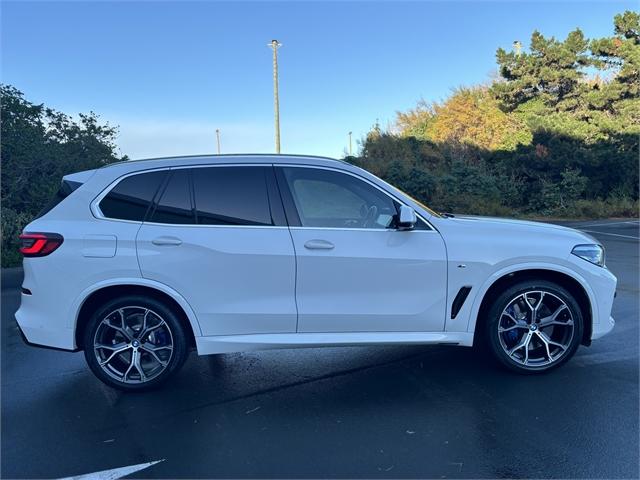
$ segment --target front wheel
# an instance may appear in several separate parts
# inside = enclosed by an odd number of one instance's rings
[[[581,311],[574,297],[560,285],[547,281],[530,280],[513,285],[498,296],[489,310],[485,325],[485,336],[495,358],[510,370],[528,374],[548,371],[561,365],[572,357],[580,344],[583,332],[583,319]]]
[[[164,304],[155,299],[148,297],[133,295],[118,298],[108,302],[93,314],[85,331],[84,341],[86,361],[95,375],[106,384],[119,389],[129,391],[146,390],[157,386],[165,381],[182,366],[188,354],[187,341],[183,328],[176,314]]]

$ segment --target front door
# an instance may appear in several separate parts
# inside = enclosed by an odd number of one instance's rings
[[[420,220],[413,230],[398,230],[394,226],[400,203],[387,193],[360,177],[343,171],[318,167],[285,166],[276,168],[279,183],[284,200],[297,259],[296,299],[298,308],[298,332],[434,332],[444,330],[446,303],[446,255],[444,243],[439,233]]]

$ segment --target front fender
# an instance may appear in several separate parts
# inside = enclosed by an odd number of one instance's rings
[[[576,280],[584,289],[588,297],[593,315],[597,312],[597,303],[595,293],[584,277],[578,274],[576,271],[559,264],[544,262],[527,262],[507,266],[496,271],[490,275],[476,292],[471,309],[470,309],[467,327],[467,332],[474,332],[476,325],[481,304],[489,288],[498,280],[506,275],[527,270],[547,270],[564,274]]]

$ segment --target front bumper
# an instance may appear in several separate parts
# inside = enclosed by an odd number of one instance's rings
[[[615,320],[610,316],[607,321],[603,321],[593,324],[592,329],[593,327],[591,338],[593,340],[600,338],[612,331],[615,325]]]

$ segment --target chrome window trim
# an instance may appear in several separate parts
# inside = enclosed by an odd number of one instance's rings
[[[109,193],[114,188],[122,181],[127,178],[136,175],[144,174],[159,171],[168,171],[191,168],[231,167],[253,167],[258,166],[262,167],[274,165],[271,163],[231,163],[229,164],[191,165],[184,165],[168,167],[161,167],[145,170],[137,170],[123,175],[115,179],[102,190],[100,194],[94,198],[90,204],[90,211],[95,218],[102,220],[130,223],[140,225],[172,226],[173,227],[181,226],[186,227],[208,227],[241,228],[288,228],[287,226],[271,225],[216,225],[194,224],[184,224],[162,223],[146,221],[137,221],[107,217],[103,213],[99,208],[99,204]]]
[[[123,175],[114,180],[101,191],[90,204],[90,211],[96,219],[118,222],[122,222],[140,225],[170,226],[175,227],[224,228],[283,228],[317,230],[376,231],[392,231],[396,229],[375,229],[327,227],[317,227],[262,225],[212,225],[190,224],[178,224],[137,221],[107,217],[100,211],[99,204],[105,196],[123,180],[131,176],[160,171],[167,171],[190,168],[244,167],[264,166],[306,168],[328,170],[349,175],[367,183],[389,197],[402,205],[407,205],[394,195],[362,176],[344,169],[334,167],[302,164],[278,163],[227,163],[223,164],[193,165],[183,165],[167,167],[161,167],[145,170],[137,170]],[[429,230],[402,230],[409,232],[437,232],[436,228],[420,213],[416,211],[416,216],[428,226]]]

